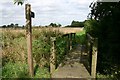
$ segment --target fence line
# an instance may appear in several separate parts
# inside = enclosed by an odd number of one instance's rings
[[[98,46],[98,39],[97,38],[93,38],[90,34],[87,33],[87,37],[86,35],[87,39],[87,50],[88,52],[87,53],[89,54],[90,62],[90,73],[93,78],[96,78],[96,74],[97,60]]]
[[[98,39],[97,38],[93,38],[90,34],[87,34],[87,47],[88,51],[87,49],[88,52],[87,53],[89,54],[90,62],[90,73],[92,77],[92,78],[96,78],[96,72],[97,60],[98,46],[97,48],[98,44]],[[50,64],[50,72],[51,74],[55,71],[56,67],[56,62],[57,58],[55,57],[57,57],[56,52],[56,39],[57,41],[56,37],[51,37],[52,46],[51,49]],[[74,41],[75,43],[75,35],[77,34],[73,33],[69,33],[71,34],[66,34],[62,35],[62,38],[66,37],[66,44],[67,42],[66,47],[66,52],[67,50],[66,54],[70,52],[68,51],[71,51],[73,47],[72,43],[73,44]]]
[[[56,62],[57,58],[55,57],[57,57],[56,52],[56,37],[51,37],[52,47],[51,48],[50,61],[50,73],[52,74],[55,70],[56,66]],[[75,40],[75,34],[77,33],[68,33],[70,34],[66,34],[62,35],[62,38],[67,37],[66,42],[67,42],[66,49],[67,49],[66,52],[67,50],[66,55],[71,49],[72,51],[73,45],[72,44],[74,40],[75,42],[74,38]]]

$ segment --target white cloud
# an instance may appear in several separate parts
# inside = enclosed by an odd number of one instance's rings
[[[25,12],[24,8],[26,3],[30,3],[32,8],[32,11],[36,12],[35,13],[35,19],[32,20],[34,26],[34,24],[37,25],[41,25],[41,24],[43,25],[51,23],[52,21],[57,22],[58,22],[65,25],[66,24],[70,23],[73,20],[79,20],[81,21],[87,18],[87,14],[89,13],[89,7],[88,9],[89,4],[93,1],[91,0],[27,0],[24,5],[20,6],[15,5],[13,4],[13,0],[4,0],[0,1],[3,4],[1,5],[0,6],[1,8],[2,6],[2,13],[3,13],[2,17],[4,21],[2,22],[5,24],[9,24],[7,23],[13,22],[18,23],[22,25],[25,23]]]
[[[0,25],[14,23],[12,22],[17,23],[23,24],[23,21],[21,21],[25,19],[23,18],[24,16],[24,6],[21,6],[15,5],[13,0],[8,0],[10,1],[6,0],[6,1],[2,1],[1,3],[2,9],[1,8],[2,13],[2,16],[0,18],[2,19],[2,23]]]
[[[93,1],[91,0],[77,0],[79,4],[86,5],[84,4],[89,4]]]

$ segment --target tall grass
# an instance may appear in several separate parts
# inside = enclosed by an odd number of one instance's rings
[[[2,44],[3,50],[2,55],[2,59],[3,71],[2,69],[3,77],[7,78],[5,77],[29,77],[28,75],[28,71],[25,70],[27,70],[25,65],[27,64],[27,55],[26,40],[26,36],[24,35],[25,33],[20,32],[16,32],[15,34],[11,31],[9,30],[7,30],[2,33]],[[58,37],[62,35],[63,34],[58,31],[59,30],[55,31],[53,29],[45,30],[39,31],[41,30],[34,30],[33,28],[32,38],[33,36],[32,41],[32,47],[33,45],[32,50],[34,63],[34,67],[35,65],[39,65],[39,68],[35,69],[37,70],[35,74],[35,77],[49,77],[49,64],[50,54],[51,42],[50,37]],[[42,73],[41,72],[40,74],[41,70],[40,72],[41,69],[47,69],[46,71],[42,70],[42,71]],[[41,74],[44,73],[46,73],[47,71],[47,75],[43,74],[43,75]],[[59,47],[60,49],[60,46]],[[22,64],[24,65],[21,65]],[[26,69],[23,69],[24,68]],[[22,69],[24,70],[21,70]],[[23,73],[25,74],[22,74]]]
[[[2,35],[2,42],[1,40],[2,46],[2,51],[3,49],[2,56],[2,63],[3,65],[7,62],[11,61],[12,62],[22,61],[23,63],[26,59],[26,42],[25,35],[22,33],[14,33],[9,30],[7,32],[7,30],[3,32]]]

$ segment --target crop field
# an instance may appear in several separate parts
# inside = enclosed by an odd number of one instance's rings
[[[34,28],[31,30],[40,30],[38,31],[47,30],[56,30],[65,34],[68,33],[75,33],[79,32],[83,30],[83,28],[73,28],[67,27],[69,28]],[[3,29],[5,28],[0,28],[0,32],[10,31],[11,32],[23,32],[24,34],[25,30],[26,29],[15,29],[9,28]]]

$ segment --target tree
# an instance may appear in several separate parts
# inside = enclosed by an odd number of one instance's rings
[[[95,25],[94,27],[92,23],[88,23],[91,24],[91,29],[92,27],[93,31],[92,33],[90,29],[88,32],[89,33],[94,36],[97,37],[98,37],[98,66],[97,68],[98,72],[106,74],[114,75],[114,77],[119,78],[120,74],[120,59],[119,61],[120,57],[120,51],[119,46],[120,48],[120,43],[119,38],[120,38],[119,34],[120,30],[119,24],[120,26],[120,19],[119,21],[120,13],[120,2],[94,2],[93,4],[92,2],[90,6],[91,10],[90,17],[88,18],[92,18],[89,20],[93,20],[94,19],[98,25],[97,24],[95,29],[94,30]],[[95,30],[96,29],[98,30]]]
[[[61,27],[61,24],[57,23],[59,24],[55,23],[50,23],[49,27],[50,26],[55,27]]]
[[[24,29],[25,27],[23,24],[22,28]]]
[[[12,24],[11,22],[10,27],[12,27],[13,29],[14,26],[13,22]]]
[[[88,33],[94,37],[97,37],[99,29],[98,31],[98,29],[99,25],[97,21],[94,19],[88,19],[90,20],[87,20],[84,22],[84,26],[86,31],[86,33]],[[97,27],[96,28],[96,26],[97,26]]]
[[[73,20],[71,24],[71,27],[84,27],[84,22],[75,21]]]
[[[6,28],[8,26],[4,25],[3,24],[2,28]]]
[[[19,27],[17,23],[16,25],[15,23],[14,28],[18,28]]]
[[[58,27],[61,27],[63,25],[59,24],[58,23]]]
[[[23,4],[25,0],[14,0],[14,4],[20,5],[24,5]]]

